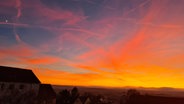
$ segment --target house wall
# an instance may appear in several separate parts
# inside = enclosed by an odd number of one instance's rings
[[[39,89],[39,84],[35,84],[25,83],[21,83],[7,82],[0,82],[0,97],[3,96],[9,95],[10,94],[14,91],[18,91],[18,94],[22,94],[29,91],[35,92],[37,96]]]
[[[27,104],[26,102],[34,101],[35,102],[31,104],[56,104],[56,98],[50,97],[49,96],[39,102],[38,96],[40,85],[40,84],[23,83],[6,82],[0,82],[0,104],[3,104],[3,100],[4,102],[8,102],[9,104],[13,104],[12,101],[14,102],[19,101],[20,98],[21,100],[19,104]],[[5,98],[9,97],[8,98],[8,99]],[[33,91],[33,95],[32,93]],[[37,99],[34,99],[35,98]]]

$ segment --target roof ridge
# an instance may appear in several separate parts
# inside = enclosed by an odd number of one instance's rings
[[[28,69],[19,68],[11,67],[4,66],[0,66],[0,82],[16,82],[31,83],[39,83],[39,84],[41,83],[39,79],[37,77],[32,70]]]

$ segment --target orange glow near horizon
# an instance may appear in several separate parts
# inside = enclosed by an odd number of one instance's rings
[[[0,65],[13,66],[23,68],[32,69],[41,81],[43,83],[48,83],[62,85],[94,86],[115,87],[131,86],[138,87],[163,87],[184,88],[183,79],[184,81],[184,11],[184,0],[101,0],[62,0],[56,0],[52,1],[46,0],[35,0],[27,1],[15,0],[16,2],[9,0],[3,0],[0,4]]]

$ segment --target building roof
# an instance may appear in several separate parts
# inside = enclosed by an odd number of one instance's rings
[[[34,73],[33,74],[32,70],[17,68],[4,66],[0,66],[0,82],[12,82],[27,83],[36,83],[40,84],[41,83]]]
[[[39,97],[43,99],[52,98],[56,98],[56,94],[54,90],[50,84],[41,84],[39,90]]]

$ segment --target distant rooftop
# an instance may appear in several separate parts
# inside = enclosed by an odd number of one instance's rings
[[[56,98],[56,94],[54,90],[50,84],[41,84],[39,90],[39,97],[45,99],[49,97],[50,98]]]
[[[0,66],[0,82],[12,82],[27,83],[39,83],[37,84],[41,83],[40,81],[32,71],[32,70],[17,68],[4,66]]]

